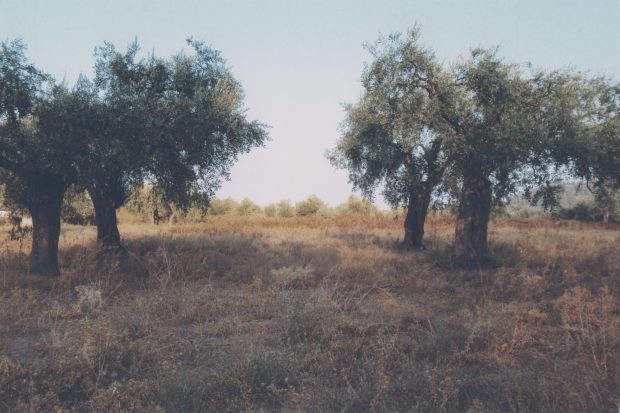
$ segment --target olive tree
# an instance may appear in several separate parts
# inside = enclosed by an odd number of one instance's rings
[[[106,246],[120,246],[120,235],[117,228],[116,211],[126,200],[131,187],[148,181],[171,201],[182,207],[201,200],[204,206],[239,155],[264,142],[267,137],[264,125],[246,120],[241,86],[232,76],[218,52],[201,43],[189,40],[193,54],[180,53],[166,60],[151,56],[146,59],[137,59],[138,44],[131,44],[126,53],[119,53],[109,43],[96,50],[95,79],[81,78],[70,91],[65,85],[55,85],[53,80],[26,60],[24,43],[17,41],[0,43],[0,176],[9,196],[28,209],[33,219],[31,270],[36,273],[57,275],[61,206],[65,190],[74,183],[90,192],[95,211],[98,241]]]
[[[9,197],[29,211],[33,221],[33,233],[30,266],[30,272],[47,275],[58,275],[58,242],[60,233],[61,205],[65,191],[76,179],[76,171],[72,155],[76,152],[78,135],[62,121],[58,114],[66,111],[77,113],[78,102],[70,97],[65,87],[54,85],[53,79],[36,68],[25,56],[25,46],[20,40],[0,43],[0,175]],[[82,122],[79,117],[76,122]]]
[[[558,140],[565,139],[568,131],[558,118],[557,103],[552,97],[561,84],[555,76],[532,70],[530,66],[507,63],[500,58],[496,49],[473,49],[468,60],[455,66],[453,76],[458,89],[451,112],[453,116],[450,124],[453,132],[444,144],[451,160],[450,167],[458,205],[455,233],[455,257],[457,262],[468,265],[475,265],[483,262],[489,257],[488,244],[488,223],[493,202],[504,200],[517,189],[530,186],[549,179],[553,154],[551,150]]]
[[[123,54],[107,43],[96,50],[95,77],[93,81],[82,80],[77,89],[83,94],[91,96],[91,124],[83,131],[87,149],[77,161],[81,181],[88,190],[95,208],[98,241],[106,247],[120,247],[121,242],[116,219],[116,210],[126,202],[132,187],[139,187],[146,181],[169,202],[184,208],[191,203],[201,203],[205,207],[222,180],[228,177],[229,170],[239,154],[249,151],[253,146],[262,145],[267,136],[264,125],[256,121],[250,122],[246,118],[241,85],[233,78],[219,52],[199,42],[187,40],[193,54],[181,52],[166,60],[152,55],[144,59],[138,59],[138,45],[134,41]]]
[[[586,116],[582,116],[582,128],[584,132],[573,147],[574,171],[576,176],[586,180],[589,189],[593,192],[596,201],[603,213],[603,220],[607,222],[617,203],[618,191],[620,191],[620,84],[599,76],[587,82],[588,98],[586,108]]]
[[[450,132],[446,125],[447,108],[451,99],[452,87],[450,80],[431,50],[421,45],[419,39],[419,30],[416,26],[404,36],[397,34],[381,38],[367,48],[373,59],[364,69],[362,75],[363,92],[357,103],[345,106],[346,117],[341,127],[341,136],[335,147],[327,156],[336,167],[348,170],[350,182],[368,198],[372,198],[377,189],[382,187],[385,198],[392,207],[407,206],[407,213],[404,224],[406,244],[418,248],[423,247],[424,224],[433,191],[441,181],[447,160],[443,147],[445,134]]]

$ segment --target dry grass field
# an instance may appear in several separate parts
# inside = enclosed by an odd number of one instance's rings
[[[494,268],[463,270],[451,266],[449,248],[453,231],[451,218],[431,217],[427,230],[427,251],[407,251],[399,245],[402,221],[387,217],[280,218],[220,216],[201,224],[173,225],[121,224],[127,254],[112,256],[96,250],[94,227],[64,226],[61,241],[61,277],[53,281],[27,276],[28,239],[24,244],[6,239],[7,226],[0,230],[0,411],[35,412],[80,412],[84,411],[145,412],[301,411],[328,412],[393,411],[422,412],[616,412],[620,403],[620,227],[570,222],[498,220],[491,224],[490,240],[498,263]]]

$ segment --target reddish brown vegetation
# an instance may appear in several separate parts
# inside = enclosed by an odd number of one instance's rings
[[[0,265],[0,411],[139,411],[412,411],[433,412],[616,411],[620,400],[620,233],[616,227],[547,221],[496,221],[489,228],[491,249],[497,261],[497,267],[471,270],[453,268],[448,250],[454,234],[453,217],[431,216],[426,230],[428,251],[417,252],[400,247],[401,221],[386,217],[340,217],[328,218],[216,217],[203,224],[160,226],[123,224],[128,253],[111,256],[96,252],[94,229],[66,226],[61,239],[61,277],[54,279],[26,277],[27,259],[16,243],[7,241]]]

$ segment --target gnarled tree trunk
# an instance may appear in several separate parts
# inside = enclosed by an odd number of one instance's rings
[[[414,248],[420,249],[424,248],[423,242],[425,220],[430,202],[430,191],[424,189],[410,192],[406,216],[404,224],[405,234],[404,242],[405,244]]]
[[[457,264],[467,266],[475,266],[484,263],[489,257],[487,235],[492,199],[492,192],[491,183],[488,177],[480,176],[465,176],[463,182],[463,186],[458,211],[455,234],[455,259]]]
[[[437,138],[432,143],[425,151],[423,157],[425,161],[427,178],[414,187],[410,189],[407,213],[404,225],[405,229],[405,234],[404,243],[412,247],[420,249],[424,249],[423,240],[425,222],[433,190],[441,180],[445,167],[440,161],[443,142],[442,138]],[[413,176],[419,173],[418,169],[409,152],[406,156],[408,160],[408,166]]]
[[[116,203],[114,198],[105,189],[91,188],[88,191],[94,206],[95,212],[95,221],[97,228],[97,242],[101,245],[107,248],[122,248],[120,235],[117,224],[116,209]]]
[[[61,225],[61,207],[65,189],[64,185],[57,183],[52,183],[46,182],[46,184],[37,185],[36,190],[32,190],[28,198],[28,208],[32,217],[33,228],[32,243],[30,262],[30,271],[36,274],[50,276],[59,276],[58,259],[58,248]]]

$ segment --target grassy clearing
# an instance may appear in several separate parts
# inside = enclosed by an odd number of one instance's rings
[[[427,230],[429,249],[422,252],[403,250],[398,243],[402,222],[387,217],[278,218],[221,216],[200,224],[154,226],[127,222],[121,226],[129,254],[109,257],[95,250],[93,228],[65,226],[61,242],[61,278],[53,281],[26,276],[27,246],[3,238],[0,262],[0,411],[129,411],[133,412],[272,411],[406,411],[437,412],[616,411],[620,402],[620,238],[619,227],[539,220],[507,220],[493,222],[490,237],[499,265],[495,269],[463,270],[452,268],[449,251],[453,223],[446,217],[432,217]]]

